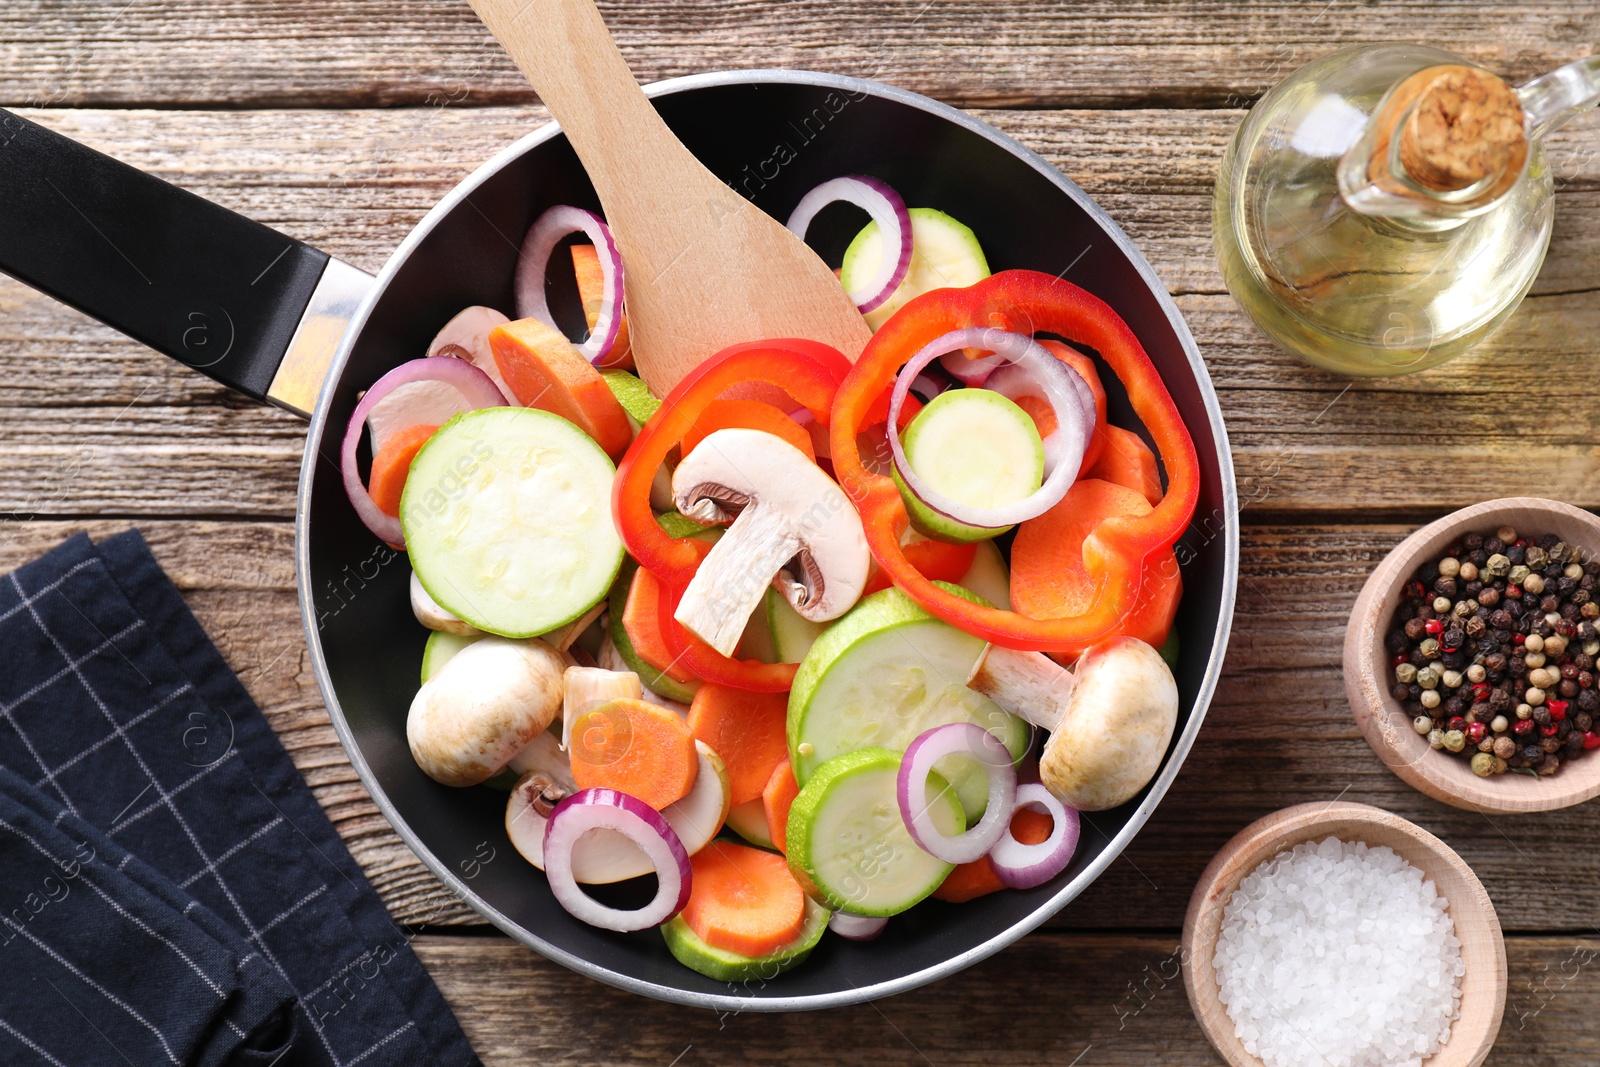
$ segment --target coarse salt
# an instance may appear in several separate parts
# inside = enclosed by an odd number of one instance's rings
[[[1416,1067],[1445,1044],[1460,1004],[1460,980],[1465,970],[1447,903],[1420,871],[1390,849],[1329,837],[1319,842],[1304,842],[1251,870],[1227,902],[1213,960],[1221,1000],[1243,1046],[1268,1067]]]

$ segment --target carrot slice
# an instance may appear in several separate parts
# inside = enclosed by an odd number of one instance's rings
[[[607,788],[626,793],[660,811],[681,798],[693,787],[698,769],[698,755],[688,726],[672,711],[641,700],[616,699],[579,715],[573,724],[570,757],[573,779],[579,788]]]
[[[790,809],[799,789],[789,761],[786,757],[773,771],[762,792],[763,804],[767,814],[769,833],[776,848],[781,852],[786,852],[786,834]]]
[[[815,463],[816,456],[810,433],[780,408],[760,400],[744,399],[717,399],[708,404],[697,418],[681,442],[682,455],[687,456],[710,433],[726,428],[742,428],[758,430],[777,436],[804,453]]]
[[[984,855],[977,860],[956,866],[941,885],[931,895],[936,899],[954,903],[962,903],[1007,888],[999,879],[988,856]],[[1011,822],[1011,833],[1021,844],[1037,844],[1047,839],[1053,828],[1053,821],[1049,815],[1029,808],[1022,808],[1017,811]]]
[[[412,460],[423,445],[440,427],[435,425],[415,425],[395,432],[386,439],[382,448],[373,458],[369,483],[369,494],[379,509],[391,516],[398,517],[402,494]]]
[[[490,347],[500,371],[519,403],[565,417],[593,438],[613,459],[619,458],[631,442],[633,433],[626,414],[601,375],[560,332],[534,318],[516,320],[497,327],[489,333]]]
[[[1096,588],[1088,563],[1101,548],[1092,533],[1106,519],[1125,516],[1140,517],[1153,510],[1149,502],[1136,490],[1101,479],[1087,478],[1074,484],[1063,499],[1047,512],[1020,525],[1012,548],[1010,585],[1013,609],[1035,619],[1058,618],[1082,614],[1094,599]],[[1159,647],[1166,640],[1183,589],[1175,554],[1170,550],[1145,560],[1139,601],[1129,613],[1120,632]]]
[[[731,803],[737,805],[760,797],[775,768],[787,759],[786,725],[788,697],[787,692],[759,693],[706,683],[694,695],[687,721],[693,736],[715,750],[725,763],[730,781]]]
[[[804,929],[805,896],[781,855],[716,839],[691,858],[692,882],[689,900],[680,915],[694,933],[712,947],[748,957],[768,956],[796,940]]]
[[[659,582],[651,572],[640,566],[635,572],[625,604],[622,623],[627,635],[639,657],[675,681],[686,684],[698,681],[695,675],[671,656],[661,632],[659,618],[661,590]]]
[[[604,279],[597,252],[593,245],[579,244],[571,246],[571,254],[578,291],[588,328],[592,331],[596,325],[603,299]],[[628,321],[625,311],[620,311],[618,331],[610,353],[599,365],[608,368],[631,369],[635,366],[632,356]]]
[[[903,546],[906,557],[927,579],[957,583],[971,567],[977,551],[976,543],[955,544],[928,539]],[[888,588],[892,583],[887,572],[881,568],[873,567],[863,591],[863,596]]]
[[[1141,493],[1152,506],[1159,504],[1163,496],[1156,457],[1138,434],[1115,426],[1103,424],[1096,438],[1103,438],[1104,448],[1095,464],[1084,468],[1083,478],[1096,478],[1127,487]]]

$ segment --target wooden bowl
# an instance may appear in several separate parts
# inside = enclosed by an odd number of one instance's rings
[[[1392,678],[1384,642],[1403,585],[1418,568],[1466,533],[1491,531],[1508,524],[1523,535],[1552,533],[1581,550],[1585,560],[1600,554],[1600,520],[1588,512],[1550,499],[1515,497],[1489,501],[1456,511],[1416,531],[1391,551],[1367,580],[1354,606],[1346,632],[1343,661],[1345,691],[1357,722],[1376,755],[1397,775],[1424,794],[1457,807],[1484,812],[1510,814],[1563,808],[1600,795],[1600,751],[1584,754],[1543,779],[1512,772],[1481,779],[1470,771],[1469,761],[1432,751],[1425,736],[1415,733],[1411,718],[1389,692]]]
[[[1194,890],[1184,922],[1182,938],[1182,967],[1191,1007],[1210,1042],[1231,1067],[1265,1067],[1260,1059],[1245,1050],[1221,1001],[1212,963],[1225,907],[1244,877],[1266,860],[1305,841],[1335,836],[1345,841],[1362,841],[1371,846],[1388,846],[1423,873],[1447,901],[1465,964],[1459,1015],[1442,1050],[1425,1061],[1426,1067],[1476,1067],[1487,1058],[1500,1028],[1507,992],[1507,965],[1501,929],[1493,904],[1472,870],[1447,844],[1414,824],[1375,807],[1347,802],[1296,804],[1264,817],[1241,831],[1214,856]]]

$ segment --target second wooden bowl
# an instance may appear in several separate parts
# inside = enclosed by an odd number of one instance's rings
[[[1517,497],[1489,501],[1456,511],[1416,531],[1393,549],[1368,578],[1352,610],[1343,647],[1344,687],[1358,725],[1378,757],[1403,780],[1430,797],[1467,810],[1506,814],[1551,810],[1576,804],[1600,795],[1600,749],[1577,757],[1547,778],[1509,772],[1481,779],[1473,773],[1467,759],[1431,750],[1426,737],[1415,732],[1411,718],[1389,692],[1393,677],[1384,643],[1403,585],[1423,563],[1438,559],[1444,549],[1470,532],[1488,532],[1509,524],[1522,536],[1552,534],[1580,550],[1585,560],[1600,556],[1600,517],[1551,499]]]
[[[1486,1059],[1496,1039],[1504,1011],[1508,981],[1503,936],[1493,904],[1471,868],[1442,840],[1406,820],[1372,806],[1346,802],[1295,805],[1264,817],[1244,829],[1217,853],[1203,874],[1192,895],[1183,926],[1182,967],[1190,1004],[1207,1038],[1231,1067],[1265,1067],[1260,1059],[1245,1050],[1220,999],[1213,961],[1224,909],[1245,876],[1266,860],[1303,842],[1334,836],[1345,842],[1361,841],[1373,847],[1388,846],[1432,881],[1447,902],[1466,967],[1462,980],[1460,1009],[1444,1048],[1424,1062],[1426,1067],[1477,1067]]]

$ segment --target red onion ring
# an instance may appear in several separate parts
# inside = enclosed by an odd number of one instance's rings
[[[550,888],[559,903],[576,918],[598,928],[621,932],[637,931],[657,927],[674,917],[688,902],[693,878],[689,857],[677,835],[661,815],[638,798],[611,789],[591,788],[578,791],[560,802],[551,813],[546,825],[543,852],[544,865]],[[632,911],[611,908],[586,895],[572,875],[572,848],[585,834],[603,828],[624,835],[641,849],[654,867],[658,882],[656,895],[648,905]]]
[[[591,363],[599,363],[608,356],[616,340],[620,326],[623,297],[623,263],[609,229],[603,220],[593,212],[567,205],[558,205],[548,209],[535,220],[524,239],[519,253],[514,281],[515,306],[518,318],[535,318],[557,329],[549,308],[545,290],[548,262],[558,242],[570,234],[581,231],[587,235],[598,252],[603,278],[603,297],[595,325],[587,340],[576,347]]]
[[[911,262],[913,246],[911,220],[903,199],[886,182],[867,176],[847,176],[829,180],[814,188],[802,198],[786,224],[787,228],[803,240],[810,224],[823,207],[836,201],[848,202],[866,211],[878,224],[886,252],[873,278],[860,289],[849,293],[862,314],[872,311],[887,301],[904,280]],[[897,247],[899,251],[896,258],[891,259],[886,250]]]
[[[1050,402],[1039,380],[1026,368],[1013,363],[1000,368],[986,378],[985,387],[1014,401],[1022,397],[1034,397]],[[1095,430],[1097,419],[1094,397],[1087,383],[1077,371],[1068,364],[1060,363],[1074,389],[1087,431],[1083,434],[1084,448],[1077,453],[1077,467],[1074,474],[1080,473],[1088,442]],[[1070,456],[1073,444],[1063,436],[1063,426],[1058,419],[1057,428],[1042,441],[1047,465],[1052,467]]]
[[[1082,380],[1051,353],[1030,337],[994,328],[973,327],[947,333],[931,341],[901,368],[892,392],[887,422],[887,434],[895,467],[911,491],[931,509],[960,523],[986,529],[1001,529],[1038,516],[1060,502],[1075,480],[1094,425],[1085,422],[1081,401],[1073,382]],[[1046,447],[1044,481],[1039,489],[1020,501],[991,509],[961,504],[935,491],[912,467],[905,454],[897,419],[912,383],[927,365],[944,354],[969,347],[992,352],[1030,373],[1057,417],[1057,430],[1050,436],[1061,440],[1052,448]]]
[[[1065,868],[1074,854],[1080,835],[1080,818],[1077,810],[1067,807],[1040,783],[1028,783],[1017,788],[1014,808],[1010,809],[1002,835],[989,853],[990,860],[998,878],[1010,888],[1025,889],[1045,883]],[[1053,819],[1052,833],[1045,841],[1032,845],[1025,845],[1017,841],[1010,833],[1010,817],[1023,808],[1039,809]]]
[[[882,933],[888,922],[888,917],[872,917],[855,915],[839,910],[830,916],[828,927],[834,933],[847,939],[858,941],[866,941],[875,939]]]
[[[357,461],[357,452],[363,427],[375,406],[400,386],[423,381],[438,381],[455,387],[470,405],[466,410],[507,405],[507,401],[486,375],[466,360],[448,357],[425,357],[404,363],[385,374],[365,392],[352,414],[341,446],[341,471],[345,490],[353,507],[368,529],[384,541],[396,547],[405,546],[400,520],[382,511],[372,499],[361,477]]]
[[[920,734],[905,750],[897,776],[897,797],[901,815],[913,840],[925,851],[944,862],[959,864],[975,861],[988,853],[1008,827],[1016,794],[1016,780],[1012,757],[1004,744],[989,731],[972,722],[957,722],[934,727]],[[977,761],[986,771],[989,789],[985,813],[977,825],[952,838],[944,835],[935,825],[926,800],[927,781],[935,762],[949,755],[965,755]]]

